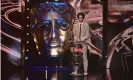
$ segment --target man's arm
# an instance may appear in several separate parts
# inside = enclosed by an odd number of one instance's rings
[[[89,31],[89,26],[86,22],[85,27],[85,31],[86,29],[85,34],[85,35],[82,39],[82,41],[87,41],[85,40],[89,39],[90,36]]]
[[[73,26],[73,29],[74,41],[76,41],[76,32],[75,23]]]

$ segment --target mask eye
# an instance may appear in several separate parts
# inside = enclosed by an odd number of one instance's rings
[[[41,27],[42,28],[47,28],[51,27],[51,21],[47,20],[48,21],[44,21],[40,24],[42,24]]]
[[[44,24],[39,27],[41,27],[41,31],[45,34],[43,35],[47,35],[50,31],[49,27],[47,26],[49,25]]]
[[[69,22],[65,20],[59,19],[57,20],[57,24],[59,24],[60,28],[64,30],[68,29],[69,27]]]
[[[41,28],[46,29],[50,27],[50,25],[48,24],[44,24],[40,26]]]
[[[51,28],[51,22],[49,21],[45,21],[43,22],[42,22],[40,27],[44,35],[45,36],[49,34],[51,30],[50,26]]]
[[[64,30],[65,30],[69,27],[69,23],[65,22],[64,22],[60,24],[61,28]]]

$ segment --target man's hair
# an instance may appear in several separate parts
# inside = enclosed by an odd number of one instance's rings
[[[83,12],[79,12],[77,15],[77,18],[79,18],[80,14],[83,18],[84,19],[85,18],[85,14]]]

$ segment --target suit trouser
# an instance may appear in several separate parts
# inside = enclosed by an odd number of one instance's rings
[[[82,43],[83,49],[82,48],[83,52],[83,62],[84,68],[84,72],[87,72],[88,70],[88,64],[87,51],[87,45],[83,44]]]

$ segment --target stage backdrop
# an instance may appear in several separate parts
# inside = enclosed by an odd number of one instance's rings
[[[133,65],[132,61],[133,59],[133,9],[130,7],[133,7],[133,2],[130,0],[108,0],[108,17],[107,30],[106,34],[107,33],[106,37],[107,41],[107,60],[106,67],[110,69],[111,70],[115,70],[119,71],[118,74],[121,74],[120,71],[124,71],[124,75],[128,74],[129,76],[129,72],[133,71],[132,65]],[[110,73],[112,73],[112,72],[108,70],[107,69],[108,76],[116,76]],[[110,78],[109,80],[114,80]]]

